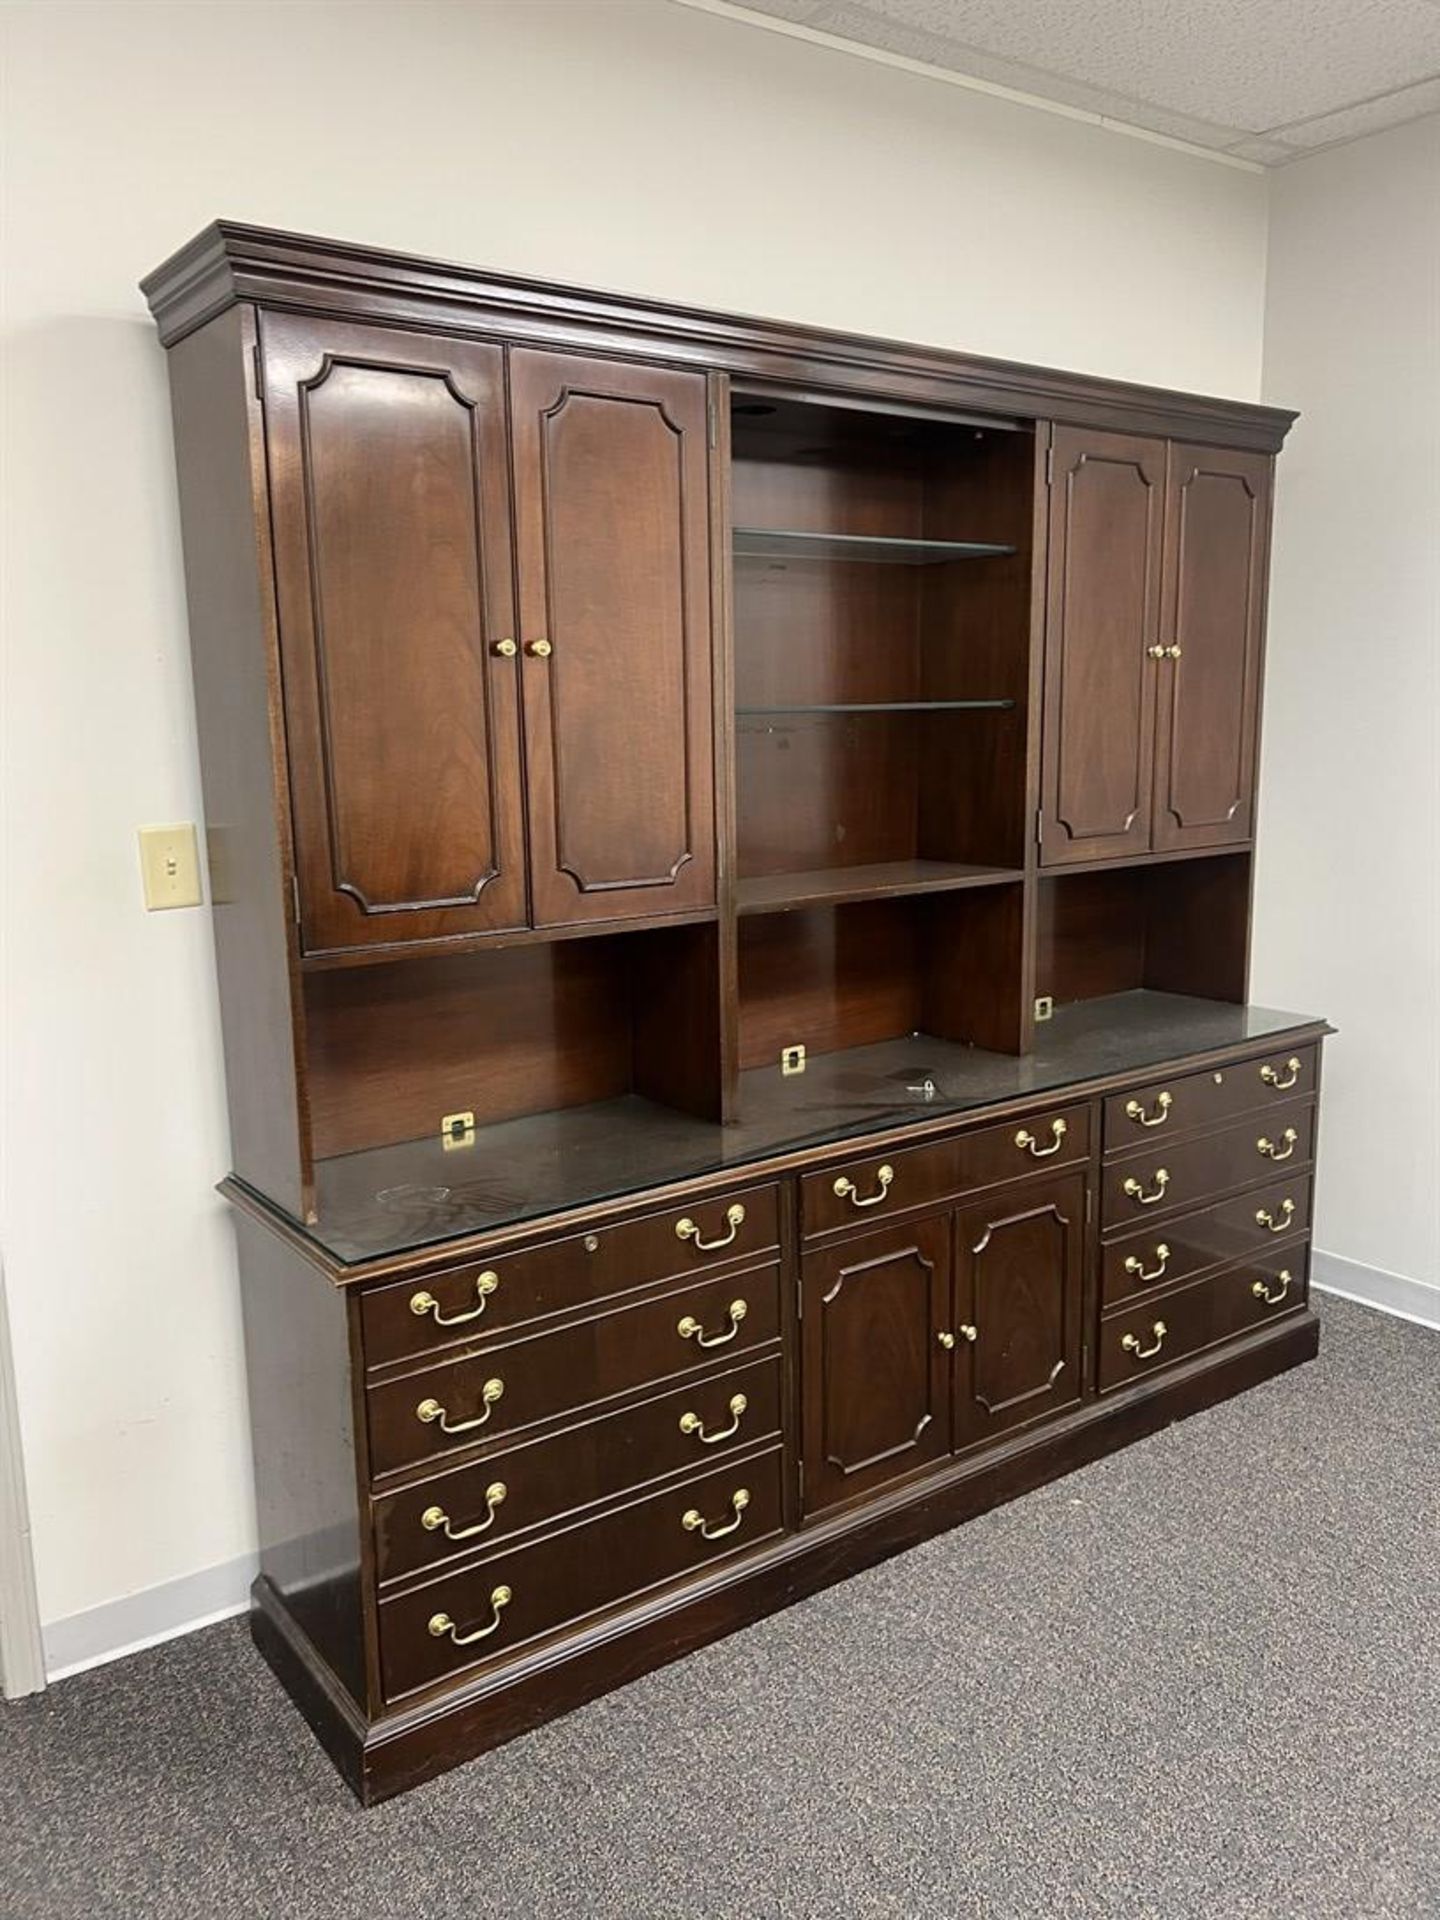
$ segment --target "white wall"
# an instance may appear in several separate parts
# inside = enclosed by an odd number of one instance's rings
[[[163,362],[135,281],[219,213],[561,278],[1250,398],[1260,367],[1265,181],[1257,175],[651,0],[605,4],[161,5],[115,3],[15,6],[6,11],[8,438],[8,836],[6,1252],[44,1618],[52,1623],[211,1568],[232,1571],[155,1603],[182,1615],[237,1590],[253,1527],[236,1292],[224,1211],[210,1189],[227,1165],[217,1014],[205,915],[142,913],[134,826],[197,817],[199,804]],[[150,1617],[141,1606],[64,1638],[69,1657]]]
[[[1254,999],[1324,1012],[1341,1029],[1328,1054],[1316,1240],[1331,1258],[1316,1265],[1328,1282],[1440,1321],[1440,709],[1440,118],[1433,117],[1288,166],[1272,177],[1265,396],[1303,411],[1287,445],[1277,497],[1257,889]]]

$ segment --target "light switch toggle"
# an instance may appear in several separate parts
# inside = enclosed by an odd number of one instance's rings
[[[197,906],[203,901],[195,826],[190,823],[139,828],[139,839],[145,904],[148,911]]]

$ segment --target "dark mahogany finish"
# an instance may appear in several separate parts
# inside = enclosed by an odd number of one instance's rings
[[[951,1226],[947,1215],[851,1238],[838,1247],[806,1255],[803,1269],[805,1506],[815,1513],[949,1454],[952,1445],[950,1367],[942,1339],[951,1315]]]
[[[1313,1355],[1318,1329],[1306,1301],[1322,1022],[1246,1006],[1255,771],[1273,460],[1292,416],[1257,407],[561,288],[223,222],[146,282],[170,361],[231,1111],[261,1552],[255,1638],[362,1799],[381,1799],[774,1609]]]
[[[1076,1404],[1082,1392],[1082,1295],[1086,1182],[1083,1175],[1071,1174],[1008,1189],[987,1202],[964,1209],[956,1218],[956,1445],[962,1448]]]
[[[520,652],[523,673],[532,896],[537,926],[655,914],[714,903],[715,871],[711,754],[709,582],[705,380],[699,374],[518,351],[511,356]]]

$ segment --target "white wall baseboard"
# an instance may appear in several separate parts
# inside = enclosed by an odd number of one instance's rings
[[[1361,1303],[1429,1328],[1440,1330],[1440,1286],[1383,1270],[1315,1249],[1311,1258],[1311,1283],[1317,1290]]]
[[[258,1558],[247,1555],[45,1625],[43,1633],[47,1677],[51,1683],[247,1611],[250,1586],[258,1570]]]

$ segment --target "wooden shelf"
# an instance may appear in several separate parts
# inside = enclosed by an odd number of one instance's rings
[[[1006,711],[1014,708],[1015,700],[1006,698],[955,700],[921,700],[874,702],[791,703],[772,705],[746,705],[736,707],[737,716],[742,718],[782,715],[831,714],[839,715],[980,710],[985,711]]]
[[[911,566],[943,564],[955,560],[1011,555],[1017,550],[1013,545],[990,542],[959,541],[736,527],[734,531],[734,551],[737,556],[781,560],[810,559]]]
[[[767,875],[739,880],[737,887],[737,909],[740,916],[784,911],[808,907],[1017,883],[1023,880],[1022,869],[927,860],[904,860],[874,864]]]

